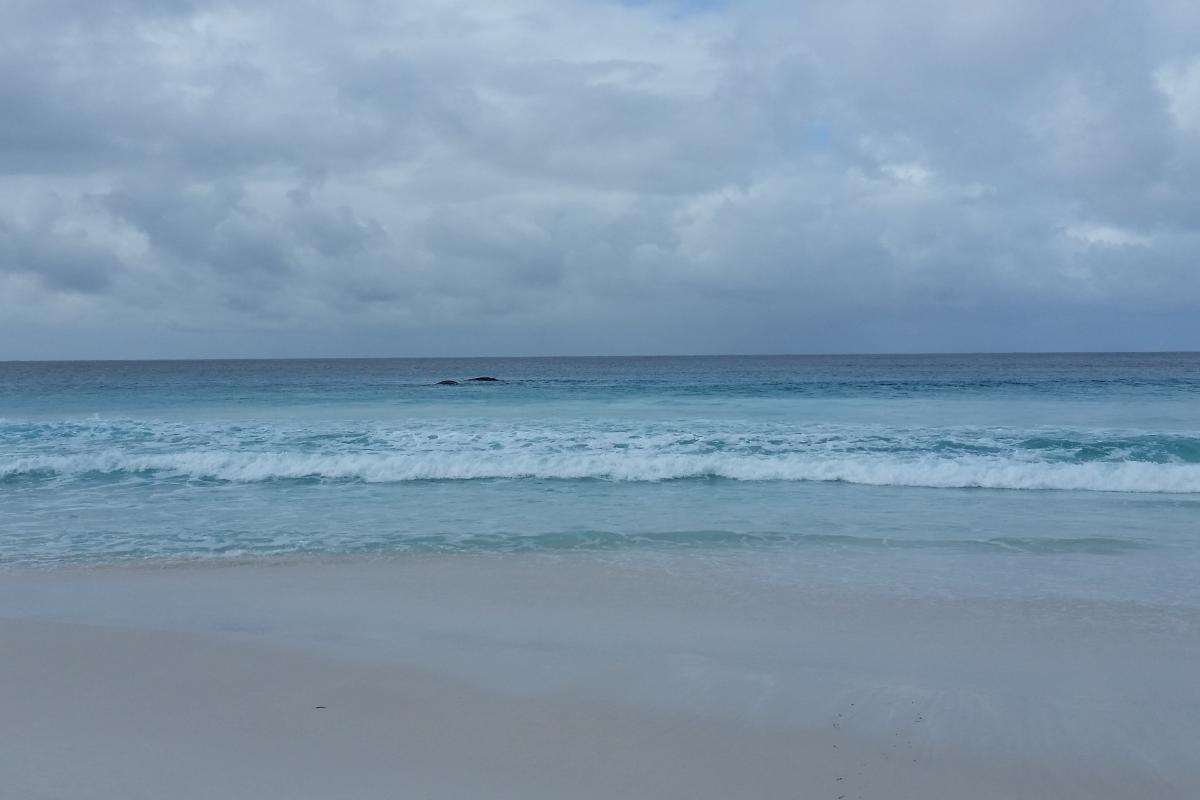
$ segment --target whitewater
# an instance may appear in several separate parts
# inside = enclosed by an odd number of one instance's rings
[[[694,421],[688,424],[573,422],[427,420],[418,425],[399,423],[391,427],[244,425],[153,423],[137,420],[97,421],[34,425],[0,422],[0,440],[7,456],[0,463],[0,481],[94,481],[104,479],[254,481],[316,480],[379,483],[406,481],[504,479],[647,481],[721,479],[745,481],[838,481],[861,484],[945,488],[1042,489],[1167,493],[1200,493],[1200,439],[1186,434],[1044,429],[905,428]]]

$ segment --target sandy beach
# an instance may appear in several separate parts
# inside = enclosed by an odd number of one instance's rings
[[[0,580],[0,784],[12,798],[632,797],[1059,798],[1193,797],[1200,789],[1200,694],[1191,672],[1200,655],[1195,611],[1131,605],[846,594],[764,583],[741,571],[684,556],[630,562],[596,556],[429,557],[260,564],[11,571]]]

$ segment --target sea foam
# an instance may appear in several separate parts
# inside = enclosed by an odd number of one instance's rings
[[[0,462],[0,481],[107,478],[175,479],[250,482],[298,480],[355,481],[378,483],[413,481],[501,479],[644,481],[727,479],[742,481],[832,481],[885,486],[1177,493],[1200,493],[1200,465],[1119,461],[1076,463],[1041,462],[1003,456],[909,457],[858,454],[838,457],[797,453],[780,455],[596,452],[550,453],[429,452],[417,453],[336,453],[193,451],[154,454],[113,450],[69,455],[35,455]]]
[[[536,421],[521,419],[458,418],[409,421],[387,425],[328,421],[304,425],[241,421],[76,420],[41,423],[0,423],[0,482],[155,481],[218,481],[231,482],[310,481],[392,483],[413,481],[524,480],[594,480],[631,482],[728,479],[738,481],[819,481],[891,486],[1167,493],[1200,493],[1200,439],[1186,434],[1038,428],[893,426],[850,424],[810,424],[694,419],[687,422],[601,419]]]

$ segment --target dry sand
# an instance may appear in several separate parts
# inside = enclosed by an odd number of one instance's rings
[[[0,574],[0,796],[7,798],[819,798],[1191,798],[1200,796],[1200,695],[1193,676],[1199,650],[1195,610],[958,598],[862,596],[763,583],[686,557],[646,566],[583,557],[456,557],[186,568],[66,570]]]

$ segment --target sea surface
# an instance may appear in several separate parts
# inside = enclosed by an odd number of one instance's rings
[[[770,580],[953,596],[975,594],[1200,606],[1200,354],[983,355],[205,361],[0,363],[0,569],[231,559],[431,553],[588,553],[643,563],[681,552]]]

